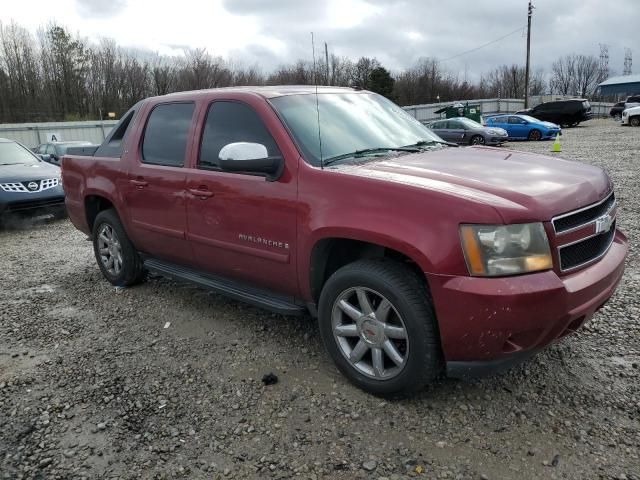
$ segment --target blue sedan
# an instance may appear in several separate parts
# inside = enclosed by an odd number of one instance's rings
[[[495,127],[505,129],[508,133],[510,139],[522,139],[533,140],[554,139],[557,134],[562,134],[560,126],[549,122],[542,121],[527,115],[515,115],[496,115],[485,120],[488,127]]]

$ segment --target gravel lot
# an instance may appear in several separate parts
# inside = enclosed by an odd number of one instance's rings
[[[611,121],[597,120],[564,132],[561,156],[602,166],[613,176],[620,205],[619,225],[632,240],[626,274],[613,300],[578,334],[550,348],[527,363],[500,376],[465,382],[445,380],[410,400],[387,401],[362,393],[344,380],[322,350],[316,324],[309,318],[296,319],[270,314],[166,279],[154,279],[136,288],[118,291],[101,278],[88,241],[65,220],[7,227],[0,231],[0,467],[3,478],[351,478],[549,479],[640,479],[640,244],[640,179],[640,129],[623,128]],[[551,142],[518,143],[504,147],[545,153],[551,150]],[[277,385],[263,386],[261,377],[271,371],[279,377]]]

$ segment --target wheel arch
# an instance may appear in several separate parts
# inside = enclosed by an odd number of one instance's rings
[[[311,250],[309,261],[309,289],[313,302],[317,304],[322,289],[328,278],[341,267],[357,260],[370,258],[389,258],[408,265],[412,269],[423,279],[428,290],[428,282],[425,272],[429,269],[430,261],[410,246],[393,244],[382,239],[368,240],[352,235],[334,235],[321,238],[315,241]]]
[[[110,209],[113,209],[121,220],[122,222],[122,218],[116,206],[116,203],[106,195],[99,193],[89,193],[84,197],[85,219],[90,232],[92,232],[95,220],[98,214],[102,211]]]

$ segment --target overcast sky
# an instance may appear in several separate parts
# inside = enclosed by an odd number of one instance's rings
[[[8,0],[2,2],[2,20],[6,22],[12,19],[33,31],[39,26],[55,21],[92,40],[109,36],[123,46],[145,48],[164,54],[180,54],[185,47],[205,47],[211,54],[224,56],[247,65],[257,64],[265,71],[300,58],[311,59],[310,31],[315,31],[317,51],[327,42],[330,52],[355,59],[361,56],[377,57],[384,65],[395,71],[410,66],[420,57],[433,56],[443,60],[487,43],[521,28],[518,32],[489,46],[442,63],[451,71],[472,80],[495,66],[506,63],[524,63],[526,44],[525,32],[527,0],[178,0]],[[621,74],[625,47],[635,48],[636,62],[634,72],[640,71],[640,42],[637,35],[640,16],[640,0],[535,0],[532,34],[532,67],[549,69],[552,61],[560,55],[572,52],[599,55],[599,43],[609,45],[610,67],[615,73]]]

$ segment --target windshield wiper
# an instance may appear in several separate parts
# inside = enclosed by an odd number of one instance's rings
[[[459,145],[455,143],[451,142],[435,140],[420,140],[414,144],[405,146],[408,148],[415,147],[421,147],[438,144],[453,147],[459,147]]]
[[[390,151],[397,151],[415,153],[420,151],[416,146],[407,146],[405,147],[386,147],[370,148],[358,150],[352,152],[334,156],[323,160],[323,165],[326,166],[341,160],[349,158],[358,158],[370,155],[379,154]]]

